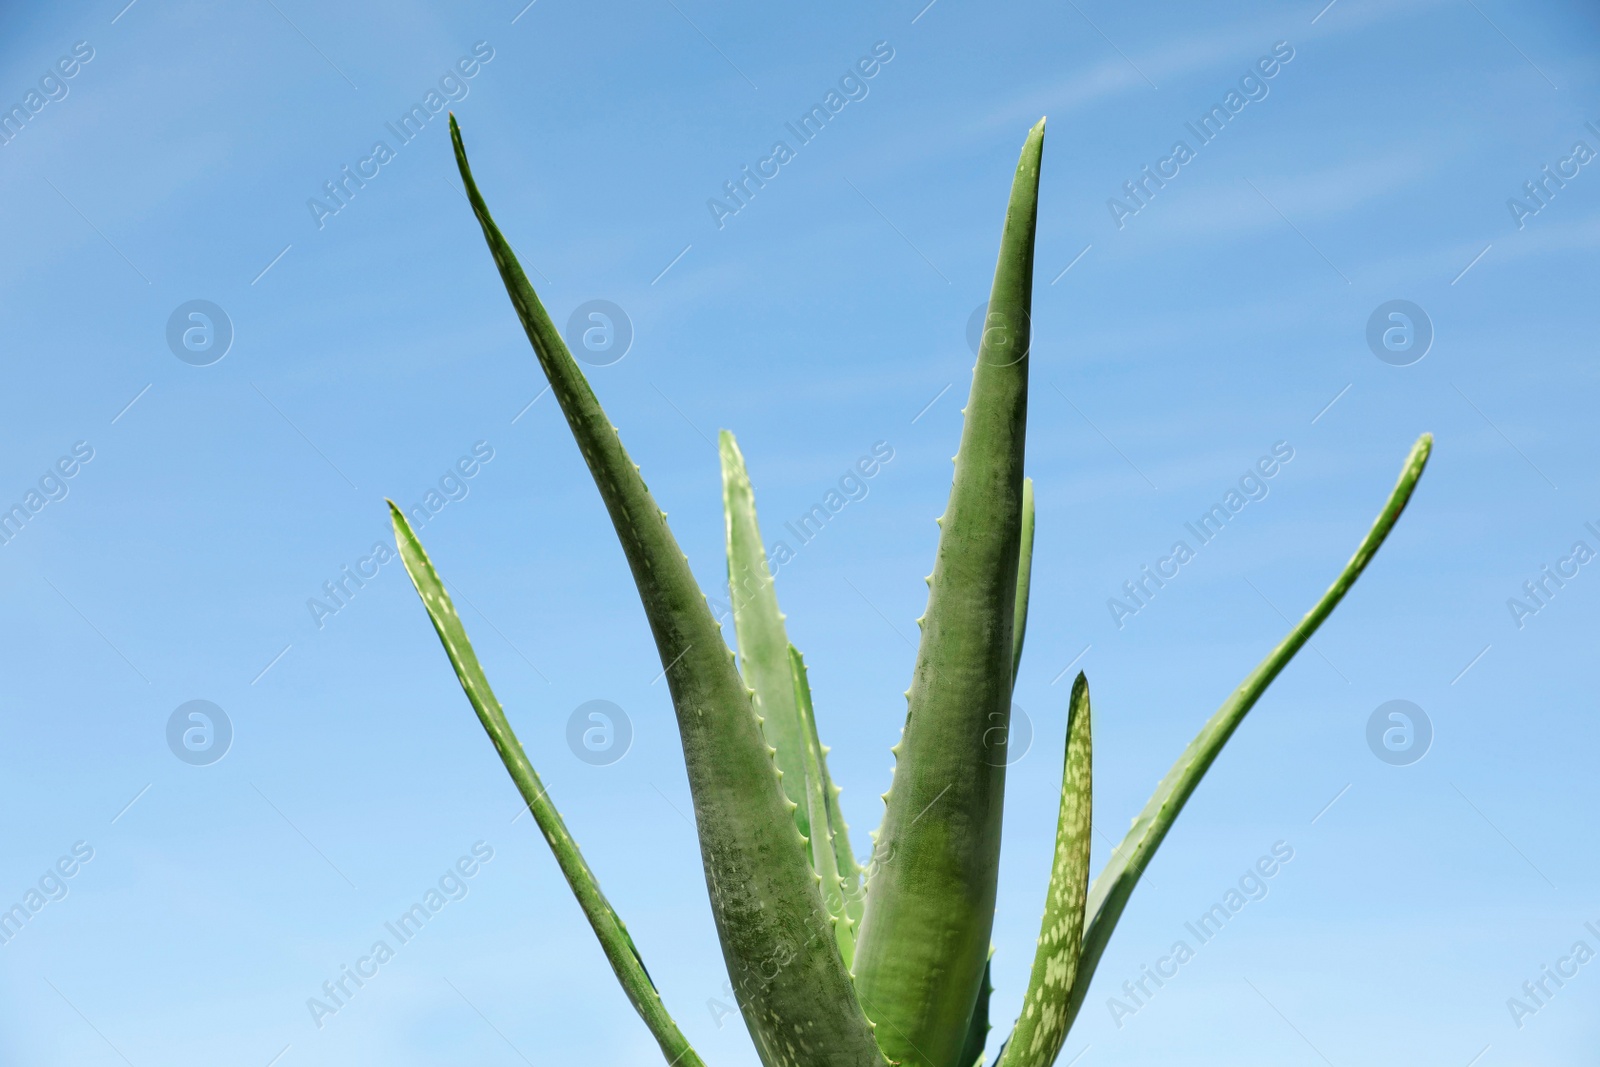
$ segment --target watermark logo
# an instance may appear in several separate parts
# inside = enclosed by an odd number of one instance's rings
[[[1576,540],[1567,555],[1557,558],[1554,564],[1543,564],[1538,575],[1524,582],[1523,591],[1525,598],[1513,597],[1507,599],[1507,607],[1518,630],[1525,628],[1527,619],[1539,613],[1567,583],[1579,575],[1581,567],[1596,557],[1595,550],[1582,540]],[[1600,534],[1594,522],[1587,522],[1584,527],[1599,538]]]
[[[1111,1020],[1119,1030],[1125,1027],[1125,1020],[1146,1008],[1164,986],[1178,977],[1184,967],[1194,959],[1202,948],[1220,935],[1248,905],[1266,899],[1270,893],[1270,882],[1296,857],[1295,849],[1287,841],[1279,840],[1242,873],[1208,908],[1191,921],[1184,922],[1185,934],[1174,940],[1166,955],[1140,967],[1139,975],[1123,982],[1120,996],[1115,994],[1107,998],[1107,1007]]]
[[[870,92],[869,82],[895,57],[895,49],[885,40],[879,40],[872,46],[870,54],[862,56],[842,73],[835,86],[828,89],[820,102],[814,104],[795,120],[784,123],[785,133],[795,141],[792,146],[787,138],[773,141],[765,156],[759,157],[753,167],[749,164],[742,165],[735,179],[724,182],[721,194],[707,199],[706,206],[718,231],[726,228],[726,220],[735,216],[751,204],[759,191],[765,189],[797,155],[799,149],[811,143],[851,103],[864,100]]]
[[[1254,64],[1246,69],[1234,88],[1230,88],[1219,102],[1195,119],[1184,123],[1184,137],[1175,140],[1167,154],[1157,159],[1155,163],[1143,165],[1137,175],[1122,184],[1122,198],[1115,196],[1106,199],[1107,209],[1118,230],[1123,230],[1127,220],[1150,206],[1159,191],[1176,178],[1198,155],[1200,149],[1214,141],[1248,105],[1265,100],[1270,93],[1270,81],[1295,58],[1296,51],[1288,41],[1280,40],[1273,45],[1270,54],[1260,56]]]
[[[1559,159],[1553,171],[1549,164],[1543,165],[1537,178],[1524,182],[1523,198],[1513,197],[1507,199],[1506,205],[1518,230],[1525,229],[1527,219],[1540,213],[1569,181],[1577,177],[1583,167],[1596,158],[1597,152],[1585,140],[1575,140],[1568,155]],[[1593,121],[1586,121],[1585,128],[1600,139],[1600,129]]]
[[[1430,317],[1420,306],[1408,300],[1396,299],[1381,304],[1370,314],[1366,327],[1366,340],[1369,348],[1377,358],[1393,366],[1407,366],[1417,363],[1429,353],[1434,337],[1434,328]]]
[[[229,353],[234,337],[234,329],[230,318],[220,306],[210,301],[197,299],[185,302],[173,310],[166,324],[166,339],[169,348],[177,358],[193,366],[202,367],[217,363]]]
[[[333,179],[324,182],[321,193],[307,199],[306,206],[319,232],[325,228],[327,220],[350,206],[360,191],[377,178],[384,168],[398,157],[398,151],[423,133],[433,118],[447,111],[449,105],[464,100],[470,92],[470,83],[495,56],[495,49],[486,41],[478,41],[472,46],[471,54],[461,56],[452,67],[447,67],[434,86],[395,119],[385,123],[386,136],[373,142],[370,150],[353,165],[343,164]]]
[[[1122,595],[1108,598],[1106,604],[1112,620],[1118,630],[1124,629],[1127,620],[1150,606],[1159,591],[1180,574],[1183,568],[1197,557],[1198,551],[1220,535],[1230,521],[1251,503],[1266,499],[1270,494],[1270,482],[1295,456],[1295,450],[1286,440],[1273,444],[1270,454],[1261,455],[1221,497],[1195,520],[1185,524],[1185,531],[1195,540],[1193,547],[1186,538],[1175,541],[1166,555],[1158,557],[1153,564],[1142,564],[1138,576],[1123,582]]]
[[[69,854],[63,854],[8,908],[0,901],[0,946],[8,945],[47,905],[66,899],[70,890],[69,883],[95,855],[93,847],[85,841],[74,842]]]
[[[71,54],[61,56],[52,67],[47,67],[34,88],[30,87],[23,95],[21,101],[8,107],[0,102],[0,144],[9,144],[48,104],[65,100],[70,92],[69,82],[95,57],[95,49],[86,41],[80,41],[72,46]]]
[[[69,483],[95,455],[95,450],[87,441],[81,440],[74,443],[69,454],[60,456],[22,496],[19,501],[8,507],[0,500],[0,545],[9,544],[38,513],[51,503],[65,500],[70,490]]]
[[[1578,976],[1582,967],[1596,958],[1596,952],[1587,940],[1577,940],[1567,954],[1555,960],[1554,965],[1542,964],[1537,977],[1523,983],[1521,995],[1508,998],[1506,1005],[1512,1021],[1518,1031],[1524,1028],[1526,1019],[1540,1013],[1568,982]],[[1600,940],[1600,927],[1592,922],[1585,922],[1585,932]]]
[[[166,736],[168,747],[179,760],[194,766],[208,766],[221,760],[229,751],[233,737],[231,720],[223,709],[208,700],[197,699],[185,702],[175,709],[166,723]]]
[[[595,766],[608,766],[621,760],[631,748],[633,729],[630,717],[621,707],[607,700],[597,699],[580,704],[572,713],[567,722],[566,737],[569,748],[580,761]]]
[[[398,558],[392,547],[392,542],[380,539],[374,542],[368,554],[357,559],[354,564],[343,564],[333,579],[324,582],[321,596],[308,598],[305,605],[318,630],[325,628],[326,620],[349,606],[362,589],[381,574],[383,565]],[[471,447],[470,454],[462,454],[453,465],[447,467],[418,503],[405,509],[414,530],[420,530],[449,504],[466,499],[471,491],[470,483],[495,456],[495,449],[487,440],[480,440]]]
[[[410,907],[393,920],[384,923],[384,935],[375,940],[366,954],[357,958],[353,964],[342,964],[336,976],[324,982],[320,994],[306,999],[306,1006],[312,1022],[319,1031],[326,1026],[326,1019],[337,1014],[396,957],[399,949],[410,942],[448,906],[464,899],[470,893],[470,881],[495,857],[495,851],[486,841],[480,840],[471,845],[470,854],[463,854],[415,899]]]
[[[1434,734],[1431,721],[1426,712],[1413,702],[1398,699],[1385,702],[1375,709],[1367,721],[1366,736],[1368,747],[1379,760],[1394,766],[1408,766],[1421,760],[1430,749]]]
[[[984,345],[988,346],[990,353],[989,364],[997,366],[1010,366],[1028,354],[1026,345],[1027,337],[1019,338],[1021,351],[1007,350],[1018,344],[1009,334],[1002,315],[989,313],[989,302],[985,301],[974,309],[967,322],[966,337],[969,349],[975,357],[980,355]],[[1031,327],[1031,318],[1024,309],[1024,327]]]
[[[870,483],[896,455],[890,442],[879,440],[871,446],[870,455],[861,455],[809,509],[782,525],[786,537],[792,536],[793,546],[785,538],[774,541],[767,550],[768,574],[775,580],[781,569],[797,558],[799,551],[817,538],[825,527],[849,505],[866,499],[870,492]],[[738,575],[730,573],[729,582],[731,598],[728,602],[711,597],[709,604],[719,627],[731,615],[734,605],[756,594],[765,578],[754,570],[742,569]]]
[[[1034,737],[1034,728],[1030,717],[1020,705],[1012,703],[1008,722],[999,722],[1000,712],[991,713],[989,717],[993,723],[982,735],[985,762],[991,766],[1010,766],[1020,761],[1030,750]]]
[[[574,309],[568,319],[565,336],[569,349],[576,358],[592,366],[603,367],[617,364],[628,354],[635,336],[630,317],[621,307],[608,300],[592,299]]]

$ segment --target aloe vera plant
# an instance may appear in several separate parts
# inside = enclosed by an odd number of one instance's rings
[[[818,732],[803,658],[789,642],[757,523],[752,487],[737,442],[725,431],[719,445],[737,662],[664,517],[480,196],[453,115],[451,137],[468,198],[512,302],[614,524],[653,632],[678,721],[713,916],[738,1004],[762,1062],[770,1067],[977,1066],[990,1032],[991,946],[1006,767],[1004,748],[1028,607],[1034,520],[1032,483],[1023,477],[1035,223],[1045,122],[1029,131],[1014,175],[991,297],[940,535],[887,809],[865,869],[854,856]],[[1362,574],[1409,500],[1432,448],[1425,433],[1405,461],[1397,484],[1354,555],[1301,622],[1251,671],[1183,751],[1100,874],[1090,883],[1091,715],[1088,683],[1081,672],[1071,687],[1055,850],[1037,946],[1019,1017],[996,1058],[997,1067],[1044,1067],[1055,1060],[1089,988],[1096,966],[1136,884],[1193,791],[1251,707]],[[625,992],[671,1065],[702,1063],[668,1013],[625,926],[610,906],[495,699],[442,582],[400,509],[391,508],[400,554],[472,706],[545,837]]]

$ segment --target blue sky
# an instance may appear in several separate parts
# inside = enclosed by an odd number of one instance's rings
[[[0,504],[37,508],[0,550],[7,742],[0,757],[0,898],[52,897],[0,951],[0,1064],[347,1064],[654,1062],[655,1055],[469,709],[405,576],[373,554],[389,538],[382,498],[441,505],[418,532],[448,578],[502,701],[681,1024],[710,1064],[757,1062],[724,991],[671,709],[621,551],[472,224],[429,93],[451,98],[485,194],[558,322],[593,299],[625,310],[632,347],[589,374],[708,591],[724,579],[716,430],[738,432],[771,542],[880,442],[893,456],[777,577],[860,852],[879,817],[972,359],[965,328],[987,293],[1011,170],[1027,127],[1048,114],[1039,226],[1028,460],[1040,511],[1032,615],[1017,695],[1035,739],[1011,771],[998,916],[993,1050],[1020,1004],[1048,874],[1070,667],[1087,671],[1095,699],[1097,866],[1187,739],[1335,574],[1377,511],[1416,435],[1435,433],[1435,456],[1407,515],[1350,597],[1250,716],[1180,820],[1121,922],[1062,1064],[1578,1063],[1600,1040],[1600,961],[1515,1020],[1507,1002],[1600,929],[1595,638],[1600,576],[1573,548],[1599,549],[1600,493],[1592,426],[1599,177],[1573,146],[1600,151],[1599,18],[1588,5],[1487,0],[1179,5],[909,3],[728,8],[683,0],[318,6],[294,0],[208,4],[116,1],[0,13],[0,104],[23,107],[0,146],[0,310],[6,322]],[[1293,456],[1146,606],[1120,620],[1107,603],[1276,446]],[[1125,1015],[1110,1003],[1279,842],[1294,856],[1171,980]],[[455,897],[320,1028],[306,1007],[442,877]],[[1397,767],[1368,748],[1368,719],[1391,699],[1421,707],[1434,735],[1424,758]],[[568,749],[568,718],[589,700],[614,702],[632,725],[626,756],[597,766]],[[196,699],[222,708],[233,736],[222,760],[194,766],[169,748],[169,719]],[[1380,359],[1365,338],[1373,312],[1398,299],[1422,309],[1434,336],[1421,360]],[[232,345],[181,359],[167,341],[169,318],[196,299],[223,309]],[[1139,204],[1123,192],[1181,139],[1193,155]],[[739,205],[724,190],[782,140],[793,154]],[[848,101],[806,144],[787,130],[836,88]],[[1240,104],[1208,143],[1188,131],[1234,90]],[[353,593],[332,613],[307,606],[341,579]]]

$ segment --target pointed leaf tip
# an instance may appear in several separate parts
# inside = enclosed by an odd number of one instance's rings
[[[855,960],[855,986],[890,1060],[944,1067],[961,1056],[987,960],[995,901],[1005,767],[984,757],[996,727],[1009,723],[1022,517],[1031,302],[1043,126],[1034,127],[1022,147],[1012,177],[991,293],[967,404],[949,503],[939,524],[939,545],[920,636],[907,716],[880,839],[894,849],[897,862],[873,867]]]

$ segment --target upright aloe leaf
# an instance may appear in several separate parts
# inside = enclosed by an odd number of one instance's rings
[[[1032,480],[1025,478],[1023,484],[1022,517],[1013,629],[1012,688],[1014,693],[1017,672],[1019,668],[1026,622],[1031,581],[1031,565],[1034,537],[1034,493]],[[993,992],[992,966],[995,950],[992,944],[985,964],[981,985],[958,1064],[962,1067],[971,1067],[980,1062],[990,1029],[989,1003]]]
[[[883,824],[876,840],[855,964],[856,989],[889,1059],[918,1067],[954,1067],[965,1043],[990,944],[1000,844],[1005,762],[984,740],[1009,723],[1015,598],[1021,521],[1031,294],[1038,181],[1044,129],[1043,120],[1029,133],[1016,168],[986,322],[967,407],[949,503],[944,515],[904,726]]]
[[[1424,433],[1413,446],[1387,502],[1344,569],[1304,618],[1254,669],[1209,720],[1163,778],[1121,844],[1095,880],[1089,894],[1083,952],[1067,1012],[1068,1027],[1080,1009],[1104,949],[1138,881],[1182,809],[1221,750],[1264,691],[1337,606],[1379,549],[1408,503],[1431,453],[1432,435]]]
[[[862,883],[863,872],[851,848],[847,826],[839,800],[842,789],[832,782],[827,763],[828,747],[819,745],[822,775],[827,794],[831,836],[838,868],[844,887],[846,902],[846,912],[851,922],[853,930],[858,932],[864,909],[864,887]],[[853,958],[849,965],[853,968]]]
[[[851,966],[854,954],[855,926],[847,907],[847,886],[839,866],[833,830],[836,796],[827,777],[822,749],[816,738],[813,708],[804,660],[799,651],[791,646],[788,651],[796,702],[808,729],[805,757],[807,803],[812,831],[809,841],[812,863],[818,877],[825,904],[835,923],[836,941],[847,970]]]
[[[1013,616],[1013,659],[1012,663],[1013,689],[1022,653],[1028,612],[1031,581],[1031,569],[1035,529],[1035,510],[1034,487],[1031,479],[1025,478],[1023,482],[1022,514],[1019,555],[1016,584],[1016,597]]]
[[[801,832],[811,837],[811,813],[807,796],[806,742],[790,663],[789,642],[758,525],[752,489],[741,452],[732,433],[725,430],[719,434],[730,598],[742,677],[754,694],[754,702],[768,744],[774,748],[785,794],[795,806],[794,819]]]
[[[817,1062],[839,1067],[875,1067],[883,1061],[837,948],[831,922],[747,690],[667,522],[489,212],[471,174],[459,130],[452,115],[451,133],[461,178],[503,282],[605,504],[631,570],[660,656],[678,721],[713,914],[735,994],[759,1055],[768,1067]]]
[[[1084,674],[1077,675],[1071,693],[1054,859],[1036,953],[1021,1012],[996,1067],[1049,1067],[1055,1060],[1067,1036],[1069,999],[1080,958],[1089,875],[1092,802],[1092,745],[1089,691]]]
[[[1012,686],[1013,693],[1017,671],[1020,665],[1031,581],[1031,565],[1034,537],[1034,493],[1032,480],[1025,478],[1023,484],[1022,528],[1018,562],[1013,632]],[[962,1053],[958,1062],[963,1067],[970,1067],[980,1061],[991,1027],[989,1016],[989,1002],[993,992],[992,965],[995,950],[992,945],[985,965],[979,995],[974,1007]]]
[[[752,690],[766,739],[773,748],[786,794],[795,805],[795,822],[808,839],[810,856],[828,912],[835,920],[836,939],[847,970],[853,958],[855,917],[849,913],[850,889],[856,882],[853,869],[847,883],[839,858],[839,849],[849,855],[848,840],[834,841],[844,833],[842,817],[837,814],[837,790],[827,776],[825,752],[819,740],[803,658],[789,642],[759,530],[753,494],[743,457],[732,432],[718,434],[722,467],[730,593],[743,677]]]
[[[622,921],[611,907],[512,729],[483,672],[460,619],[443,584],[403,514],[390,501],[391,517],[401,558],[421,598],[464,691],[545,838],[628,999],[653,1034],[670,1063],[702,1067],[702,1063],[667,1012]]]
[[[995,949],[991,947],[988,958],[985,963],[979,993],[968,1028],[968,1033],[957,1061],[958,1067],[979,1067],[990,1030],[990,1003],[993,990],[991,975]]]
[[[851,849],[847,824],[839,800],[842,790],[832,781],[827,762],[830,749],[820,743],[808,685],[804,676],[804,665],[797,651],[791,648],[791,655],[798,666],[800,682],[805,686],[801,709],[806,724],[808,750],[814,750],[828,821],[828,836],[832,846],[836,869],[842,885],[845,904],[845,913],[850,925],[851,952],[846,956],[846,967],[852,967],[855,935],[862,917],[864,902],[861,883],[862,871]]]

